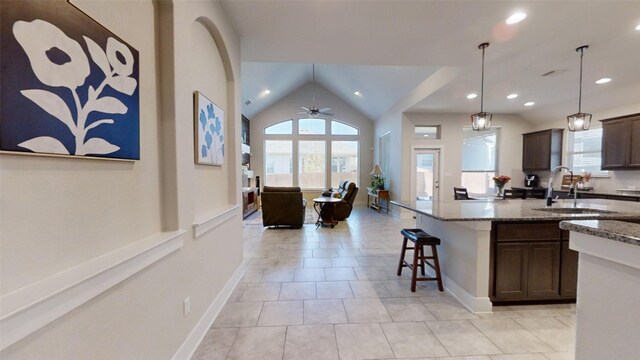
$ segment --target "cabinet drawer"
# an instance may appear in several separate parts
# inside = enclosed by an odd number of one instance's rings
[[[496,241],[499,242],[527,241],[559,241],[561,237],[561,231],[558,222],[553,222],[549,223],[530,223],[496,224]]]

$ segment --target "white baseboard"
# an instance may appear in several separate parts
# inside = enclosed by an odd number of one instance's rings
[[[16,290],[0,296],[0,350],[5,349],[121,282],[179,249],[183,246],[186,229],[172,232],[161,233],[135,242]]]
[[[492,303],[488,297],[475,297],[449,278],[443,275],[443,281],[445,285],[445,290],[458,300],[459,302],[469,310],[475,313],[492,313]]]
[[[242,278],[246,270],[246,261],[243,261],[225,285],[218,295],[213,301],[179,348],[173,356],[171,360],[187,360],[191,358],[197,349],[199,345],[205,336],[223,307]]]

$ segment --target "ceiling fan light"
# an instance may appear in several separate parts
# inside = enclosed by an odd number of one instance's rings
[[[471,121],[472,127],[474,131],[480,131],[489,130],[491,125],[492,115],[493,114],[485,112],[482,112],[471,115]]]
[[[591,122],[592,114],[584,113],[576,113],[571,115],[567,116],[567,121],[569,130],[573,132],[574,131],[581,131],[588,130]]]

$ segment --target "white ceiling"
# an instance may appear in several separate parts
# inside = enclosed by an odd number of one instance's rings
[[[574,48],[588,43],[584,58],[583,111],[592,113],[615,107],[638,103],[640,98],[640,32],[634,29],[640,22],[640,1],[409,1],[393,0],[364,1],[358,0],[326,1],[222,0],[223,4],[241,39],[242,61],[242,103],[249,99],[254,103],[243,107],[243,113],[250,118],[311,79],[311,64],[316,63],[316,81],[374,120],[395,104],[405,104],[403,111],[479,112],[480,98],[468,100],[466,94],[480,91],[481,52],[476,46],[487,40],[491,45],[486,50],[484,108],[489,112],[518,114],[528,119],[541,120],[560,118],[577,111],[579,71],[579,55]],[[521,23],[509,26],[503,22],[517,9],[529,15]],[[434,81],[439,69],[455,69],[445,81]],[[594,81],[605,76],[614,79],[606,85],[596,85]],[[517,99],[507,101],[506,97],[511,91],[520,94]],[[529,108],[522,106],[525,101],[535,101],[535,105]],[[554,76],[541,77],[552,69],[558,71]],[[357,90],[363,94],[360,98],[352,93]],[[272,92],[267,95],[261,94],[267,88]],[[432,85],[419,87],[424,82]]]

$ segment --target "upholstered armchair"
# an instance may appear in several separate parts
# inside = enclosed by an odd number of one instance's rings
[[[340,195],[342,201],[334,205],[324,205],[321,212],[321,218],[326,219],[343,220],[349,217],[353,207],[353,203],[355,199],[358,189],[354,183],[347,180],[341,182],[337,191]]]
[[[304,225],[306,202],[299,187],[276,187],[264,186],[261,195],[263,227],[272,226],[288,226],[294,228],[300,228]]]

